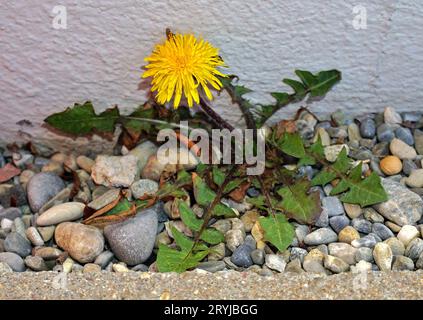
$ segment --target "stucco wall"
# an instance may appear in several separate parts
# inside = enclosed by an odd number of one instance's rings
[[[314,71],[337,68],[343,72],[343,80],[325,99],[311,105],[318,113],[344,108],[355,113],[380,110],[388,104],[400,110],[422,109],[423,37],[423,2],[419,0],[389,1],[385,0],[359,1],[327,0],[316,1],[280,0],[201,0],[179,1],[153,0],[45,0],[41,1],[19,0],[1,0],[0,10],[0,140],[9,141],[34,137],[38,139],[50,139],[54,136],[40,127],[43,118],[74,103],[91,99],[99,111],[115,103],[127,110],[145,101],[146,92],[140,88],[140,68],[155,43],[164,38],[164,29],[169,26],[175,31],[196,33],[203,36],[221,49],[221,54],[230,67],[229,72],[239,75],[242,83],[255,90],[250,96],[253,101],[271,102],[268,92],[285,89],[280,82],[283,77],[292,77],[295,67]],[[63,4],[67,9],[67,29],[56,30],[52,26],[53,17],[52,8]],[[355,15],[352,8],[361,3],[367,10],[367,30],[354,30],[352,23]],[[225,117],[235,122],[240,118],[235,106],[227,106],[227,98],[221,97],[216,103]],[[293,114],[293,106],[284,110],[286,116]],[[31,121],[31,125],[16,122],[25,119]]]

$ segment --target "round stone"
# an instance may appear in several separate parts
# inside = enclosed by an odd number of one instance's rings
[[[265,260],[265,255],[264,250],[258,249],[254,249],[250,254],[252,260],[254,264],[259,265],[263,265]]]
[[[416,261],[423,252],[423,240],[419,238],[414,238],[407,246],[405,252],[405,256],[413,260],[414,261]]]
[[[400,173],[402,169],[402,163],[400,159],[398,157],[394,156],[387,156],[381,160],[379,164],[380,168],[384,174],[389,175],[394,175]]]
[[[405,180],[405,182],[409,187],[414,188],[422,188],[423,186],[423,169],[415,169],[417,170],[413,170],[409,176]]]
[[[340,200],[336,197],[330,196],[331,197],[326,197],[322,199],[322,207],[323,211],[327,211],[328,217],[331,217],[340,215],[344,214],[344,209],[342,204]]]
[[[414,139],[410,129],[402,127],[398,127],[395,131],[395,134],[397,138],[401,140],[407,144],[411,146],[414,145]]]
[[[405,251],[405,247],[403,243],[395,237],[391,238],[390,238],[384,241],[384,243],[388,244],[391,248],[393,255],[404,255]]]
[[[374,120],[370,118],[367,118],[360,122],[360,133],[363,138],[368,138],[370,139],[374,137],[376,133],[376,126]]]
[[[92,263],[88,263],[84,265],[83,269],[83,273],[96,273],[101,272],[101,266],[97,265],[99,264]]]
[[[324,259],[324,267],[333,272],[334,273],[340,273],[345,272],[349,270],[349,265],[341,259],[330,255],[326,255]]]
[[[25,271],[26,267],[25,268],[24,260],[18,255],[14,253],[10,252],[1,252],[0,255],[0,262],[7,264],[13,271],[17,272],[21,272]]]
[[[45,271],[49,270],[48,266],[42,258],[38,256],[27,256],[24,261],[26,266],[32,270],[35,271]]]
[[[381,271],[387,271],[391,270],[393,258],[393,254],[391,249],[390,246],[385,243],[377,243],[374,248],[373,253],[374,259],[377,265]]]
[[[94,263],[100,266],[101,269],[104,269],[112,260],[114,256],[113,252],[112,252],[108,250],[103,252],[95,259]]]
[[[42,172],[34,175],[29,181],[27,185],[27,193],[28,201],[32,211],[35,213],[39,211],[44,204],[45,204],[58,193],[65,188],[65,184],[60,177],[53,173]]]
[[[401,229],[397,235],[397,238],[406,246],[415,238],[419,237],[420,236],[420,232],[419,231],[415,226],[409,225],[404,225]]]
[[[357,218],[352,220],[352,226],[358,231],[362,233],[368,234],[369,233],[372,231],[372,226],[371,222],[370,222],[365,219],[361,218]]]
[[[372,232],[379,236],[382,240],[385,240],[394,236],[393,232],[387,227],[384,224],[380,223],[374,223],[372,226]]]
[[[393,155],[396,156],[401,159],[408,159],[412,160],[416,158],[417,154],[415,149],[407,144],[401,140],[395,138],[391,141],[390,146],[390,150]]]
[[[350,219],[358,218],[362,213],[362,208],[358,205],[354,204],[344,203],[343,205],[345,210],[347,214]]]
[[[332,217],[329,219],[329,223],[333,230],[338,233],[342,230],[347,226],[349,225],[350,221],[345,215],[340,215],[342,216],[336,216]]]
[[[413,260],[407,257],[403,256],[396,256],[395,255],[394,260],[392,267],[392,270],[395,271],[413,271],[414,269],[414,264]]]
[[[346,227],[340,231],[338,236],[339,242],[343,242],[348,244],[352,244],[350,243],[355,240],[360,239],[360,235],[358,231],[352,227],[350,226],[348,226]]]
[[[159,187],[158,183],[155,181],[147,179],[140,179],[132,184],[131,187],[132,195],[134,199],[136,199],[140,198],[145,195],[153,195],[158,191]]]
[[[304,239],[304,243],[308,245],[315,245],[326,244],[334,242],[336,242],[338,238],[337,234],[332,230],[328,228],[321,228],[314,231],[307,235]]]
[[[245,243],[236,248],[231,257],[231,261],[237,266],[247,268],[254,264],[250,255],[251,253],[254,249],[249,245]]]
[[[72,222],[65,222],[58,225],[55,231],[55,240],[58,246],[69,253],[72,258],[81,263],[86,263],[94,261],[97,256],[104,250],[104,238],[100,230],[94,227]]]
[[[40,215],[37,219],[37,226],[46,226],[55,225],[63,222],[72,221],[82,218],[85,206],[83,203],[75,202],[66,202],[68,203],[63,203],[53,207],[49,209]]]
[[[396,137],[393,130],[391,126],[387,124],[381,124],[377,129],[377,136],[379,141],[382,142],[389,142]]]
[[[11,232],[6,238],[4,242],[4,247],[7,252],[12,252],[17,254],[23,258],[31,254],[32,247],[30,242],[25,238],[16,232]]]

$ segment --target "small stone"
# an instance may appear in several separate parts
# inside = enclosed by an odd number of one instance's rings
[[[405,253],[405,247],[403,243],[395,237],[393,237],[384,241],[384,243],[388,244],[391,248],[392,252],[394,256],[399,255],[404,255]]]
[[[101,269],[104,269],[112,260],[114,256],[113,252],[112,252],[108,250],[103,252],[100,255],[99,254],[93,263],[99,265]]]
[[[285,268],[285,272],[289,272],[298,274],[306,272],[302,269],[301,262],[299,259],[294,259],[287,264]]]
[[[423,201],[420,196],[410,190],[399,183],[388,179],[382,178],[382,184],[388,196],[388,200],[373,207],[384,217],[400,226],[407,225],[411,225],[418,221],[422,217],[423,211]]]
[[[329,219],[329,223],[333,230],[338,233],[342,230],[347,226],[349,225],[350,221],[345,215],[340,215],[342,216],[336,216],[332,217]]]
[[[316,249],[312,249],[307,255],[304,259],[303,266],[304,270],[311,273],[322,273],[326,274],[327,272],[323,265],[323,263],[325,256],[322,252]]]
[[[351,272],[354,273],[366,273],[372,270],[372,264],[369,262],[362,260],[360,260],[355,266],[351,266]]]
[[[410,129],[402,127],[398,127],[395,131],[395,134],[397,138],[401,140],[407,144],[411,146],[414,144],[414,139]]]
[[[35,227],[31,227],[26,230],[26,235],[27,237],[34,246],[42,246],[44,245],[44,241],[43,239],[36,228]]]
[[[354,204],[344,203],[343,205],[346,212],[348,216],[352,219],[359,217],[362,213],[362,208],[358,205]]]
[[[401,159],[408,159],[412,160],[416,158],[417,154],[415,149],[407,144],[401,140],[395,138],[391,141],[390,146],[390,150],[393,155],[396,156]]]
[[[405,183],[410,187],[415,188],[422,188],[423,186],[423,169],[417,169],[413,171],[412,171],[409,177],[405,179]]]
[[[117,264],[113,264],[112,267],[113,271],[117,273],[125,273],[130,271],[125,264],[121,263],[115,263]]]
[[[237,229],[233,230],[229,230],[225,235],[225,240],[227,248],[233,252],[234,252],[237,247],[238,247],[244,242],[245,234],[246,233],[241,230]]]
[[[62,265],[63,267],[63,271],[64,273],[68,273],[72,272],[74,264],[75,264],[74,260],[72,258],[68,257],[69,258],[66,258]]]
[[[225,244],[223,243],[219,243],[218,245],[212,246],[210,252],[207,257],[208,257],[208,261],[217,261],[221,260],[225,257],[226,249]]]
[[[286,265],[286,263],[284,259],[280,256],[273,254],[267,254],[265,258],[265,264],[269,269],[274,270],[281,273],[284,272]]]
[[[352,220],[352,226],[358,231],[362,233],[368,234],[369,233],[372,231],[372,226],[371,222],[370,222],[365,219],[361,218],[357,218]]]
[[[4,247],[7,252],[11,252],[15,253],[24,258],[29,255],[31,254],[32,247],[29,241],[16,232],[11,232],[6,238],[4,242]]]
[[[52,239],[54,234],[55,228],[55,226],[50,226],[46,227],[37,227],[37,229],[42,238],[44,242],[46,242]]]
[[[395,135],[391,125],[387,124],[381,124],[377,129],[377,136],[379,141],[382,142],[391,142],[395,137]]]
[[[415,147],[417,152],[419,155],[423,155],[423,131],[421,130],[416,129],[414,132]]]
[[[396,256],[395,255],[394,260],[392,267],[392,270],[395,271],[413,271],[414,269],[414,262],[410,258],[403,256]]]
[[[329,226],[329,220],[328,211],[326,210],[322,210],[318,218],[315,222],[314,224],[315,226],[320,228],[324,228]]]
[[[2,219],[0,224],[1,228],[1,229],[10,231],[14,224],[12,220],[5,218],[3,219]]]
[[[260,249],[254,249],[250,254],[252,260],[254,264],[259,265],[263,265],[265,261],[265,255],[264,250]]]
[[[398,157],[394,156],[387,156],[381,160],[379,166],[383,173],[387,175],[394,175],[400,173],[402,169],[402,163],[400,159]]]
[[[401,230],[401,226],[399,226],[396,224],[390,221],[386,221],[385,224],[390,230],[396,233],[397,233]]]
[[[13,269],[7,264],[3,262],[0,262],[0,275],[4,273],[8,273],[13,272]]]
[[[82,218],[85,206],[83,203],[75,202],[69,202],[60,204],[49,209],[40,215],[37,219],[37,226],[46,226],[55,225],[63,222],[72,221]]]
[[[0,209],[0,220],[7,219],[13,221],[13,220],[22,216],[22,213],[20,209],[19,208],[11,207],[12,208]]]
[[[253,248],[249,245],[245,243],[237,247],[234,251],[232,257],[231,255],[231,260],[236,266],[247,268],[254,264],[250,255],[251,253],[255,248]]]
[[[393,258],[393,254],[391,249],[390,246],[385,243],[377,243],[374,248],[373,254],[375,262],[381,271],[387,271],[391,270]]]
[[[213,273],[224,270],[226,267],[226,263],[223,261],[207,261],[205,262],[201,262],[197,267],[198,269],[205,270],[209,272]]]
[[[330,255],[341,259],[346,263],[350,265],[352,265],[356,263],[355,256],[357,249],[346,243],[332,243],[328,245],[328,250]]]
[[[298,259],[302,262],[301,263],[304,261],[304,257],[308,254],[307,250],[304,249],[299,247],[294,247],[292,248],[291,249],[290,256],[290,260],[292,261],[296,259]]]
[[[320,138],[321,144],[324,146],[329,146],[330,144],[330,137],[327,131],[323,128],[318,128],[316,133],[315,138],[313,142],[316,142],[318,138],[319,136]]]
[[[381,223],[374,223],[372,226],[372,232],[376,234],[383,240],[390,239],[388,238],[394,237],[394,235],[390,229],[383,224]]]
[[[35,271],[45,271],[49,270],[49,269],[45,262],[41,257],[37,256],[27,256],[24,261],[26,266],[31,269]]]
[[[377,241],[372,235],[368,235],[359,239],[355,240],[352,241],[351,244],[353,247],[358,248],[365,247],[372,248],[376,245]]]
[[[403,163],[403,173],[408,176],[415,170],[418,169],[418,168],[414,161],[408,159],[404,159],[402,163]]]
[[[325,255],[324,264],[325,268],[326,268],[335,273],[340,273],[345,272],[349,270],[349,265],[341,259],[336,257],[330,256],[332,255],[327,255],[326,257]]]
[[[69,253],[72,258],[81,263],[86,263],[94,261],[97,256],[103,251],[104,245],[104,238],[101,232],[97,228],[77,223],[65,222],[58,225],[55,231],[55,240],[58,246]]]
[[[312,245],[327,244],[332,242],[336,242],[338,238],[337,234],[332,230],[328,228],[321,228],[314,231],[307,235],[304,239],[304,243],[308,245]]]
[[[149,267],[144,264],[140,264],[138,265],[137,265],[131,268],[132,271],[141,272],[148,272]]]
[[[334,145],[328,146],[324,148],[325,159],[331,162],[335,162],[339,154],[345,147],[348,156],[349,152],[349,148],[348,145],[344,144],[340,144],[342,145]]]
[[[97,264],[93,263],[88,263],[84,265],[83,269],[83,273],[96,273],[101,272],[102,268]]]
[[[83,155],[81,155],[76,158],[76,162],[79,167],[84,170],[88,173],[92,173],[91,172],[93,165],[94,167],[95,161]]]
[[[405,252],[405,256],[413,260],[414,261],[416,261],[423,252],[423,240],[419,238],[414,238],[407,246]]]
[[[330,196],[331,197],[326,197],[322,199],[322,207],[324,211],[327,211],[329,217],[331,217],[344,214],[344,209],[342,204],[340,200],[336,197]]]
[[[319,245],[315,248],[320,251],[324,254],[327,255],[329,253],[328,248],[328,246],[324,244],[320,244],[322,245]]]
[[[252,229],[254,225],[258,220],[260,216],[260,214],[258,211],[252,210],[244,213],[240,218],[244,225],[245,229],[246,232],[250,232]]]
[[[242,214],[249,210],[251,210],[253,206],[252,205],[252,204],[247,201],[249,199],[246,196],[242,202],[237,202],[229,198],[223,198],[221,202],[227,205],[231,208],[235,210],[237,212]]]
[[[404,225],[401,229],[399,233],[397,234],[397,238],[403,243],[405,247],[415,238],[419,237],[420,236],[420,232],[419,231],[415,226],[409,225]]]
[[[161,163],[158,159],[156,155],[151,155],[146,164],[141,172],[141,177],[147,179],[153,180],[155,181],[159,181],[162,173],[165,169],[166,168],[166,164]]]
[[[148,159],[153,155],[155,155],[158,149],[156,145],[152,142],[148,140],[146,140],[138,145],[129,152],[129,154],[135,156],[137,159],[137,163],[139,171],[142,172],[142,171],[147,163]]]
[[[416,263],[416,268],[419,269],[423,269],[423,255],[422,253]]]
[[[386,107],[384,111],[384,122],[388,124],[401,124],[402,122],[402,118],[400,114],[395,111],[392,107]]]
[[[101,184],[107,187],[129,187],[139,175],[139,170],[137,165],[138,161],[137,157],[132,155],[120,156],[112,156],[98,155],[93,166],[91,175],[93,179],[96,184]]]
[[[347,226],[339,232],[338,238],[339,242],[350,244],[355,240],[360,239],[360,235],[358,231],[352,227],[351,226]]]
[[[95,210],[98,210],[115,201],[116,201],[120,194],[120,189],[116,189],[114,188],[107,191],[101,195],[95,198],[94,200],[87,204],[87,206]]]
[[[13,271],[17,272],[21,272],[25,271],[25,267],[24,260],[18,255],[14,253],[10,252],[3,252],[1,253],[0,254],[0,262],[7,264]]]
[[[42,172],[34,175],[29,181],[27,185],[27,195],[30,207],[33,212],[38,212],[40,208],[64,188],[65,188],[65,185],[61,178],[56,175],[52,173],[48,173]]]
[[[219,231],[224,234],[230,230],[232,225],[230,220],[226,219],[220,219],[222,220],[218,220],[213,224],[211,226]]]
[[[384,217],[377,212],[377,211],[372,208],[365,208],[364,210],[364,214],[363,214],[365,219],[373,223],[383,223],[384,221]]]
[[[348,136],[350,141],[360,141],[361,139],[360,130],[357,124],[356,123],[352,123],[348,125]]]
[[[63,163],[59,163],[55,161],[50,161],[50,162],[46,164],[42,167],[41,172],[46,173],[50,173],[59,176],[64,174],[64,170]]]
[[[372,149],[372,153],[377,157],[383,157],[389,155],[389,142],[381,142],[375,145]]]
[[[43,258],[43,260],[48,260],[46,261],[53,260],[54,260],[60,257],[63,253],[60,249],[52,247],[39,247],[41,248],[36,248],[34,255]]]
[[[373,250],[370,248],[365,247],[357,248],[357,249],[355,253],[355,258],[356,262],[364,261],[368,262],[372,262],[374,261],[373,254]]]
[[[363,138],[368,138],[370,139],[374,137],[376,133],[376,128],[374,120],[370,118],[367,118],[360,122],[360,133]]]
[[[157,182],[152,180],[146,179],[140,179],[132,184],[131,187],[132,194],[134,199],[137,199],[145,195],[154,195],[158,190],[159,186]]]
[[[300,243],[304,241],[304,239],[307,235],[309,232],[309,227],[305,225],[302,225],[298,224],[295,229],[295,234],[297,238]]]
[[[53,197],[48,201],[39,209],[38,214],[40,215],[49,209],[57,205],[67,202],[69,202],[72,189],[73,185],[70,185],[62,190]],[[76,195],[73,200],[76,201],[75,199]]]
[[[104,229],[104,234],[113,252],[118,259],[131,266],[145,262],[150,256],[154,247],[158,224],[158,220],[156,211],[150,207],[149,209],[141,210],[135,217],[116,224],[107,225]]]

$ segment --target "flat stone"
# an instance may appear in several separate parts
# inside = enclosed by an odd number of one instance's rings
[[[349,265],[341,259],[330,255],[326,255],[328,256],[325,256],[324,263],[325,268],[326,268],[334,273],[340,273],[345,272],[349,270]]]
[[[205,270],[212,273],[224,270],[226,267],[226,266],[225,262],[221,261],[205,261],[207,262],[202,262],[196,267],[199,269]]]
[[[376,126],[374,120],[370,118],[367,118],[360,122],[360,133],[363,138],[368,138],[370,139],[374,137],[376,133]]]
[[[109,225],[104,228],[104,234],[109,244],[112,251],[119,260],[124,262],[128,265],[132,266],[145,262],[150,256],[154,247],[158,224],[158,219],[157,212],[151,208],[139,211],[135,217],[126,220],[120,223]]]
[[[354,228],[351,226],[347,226],[339,232],[338,238],[339,242],[343,242],[348,244],[352,244],[350,243],[355,240],[360,239],[360,235],[358,231]]]
[[[12,252],[17,254],[23,258],[31,254],[32,247],[30,242],[26,239],[16,232],[11,232],[6,238],[4,242],[4,247],[7,252]]]
[[[364,215],[363,213],[364,218],[372,223],[383,223],[385,219],[384,218],[383,216],[378,213],[375,209],[371,208],[365,208],[364,211]]]
[[[377,136],[379,141],[382,142],[388,142],[393,141],[391,140],[395,138],[395,135],[392,127],[390,126],[392,125],[386,124],[385,123],[378,126],[377,131]]]
[[[68,202],[66,203],[60,204],[49,209],[43,213],[38,217],[36,221],[38,226],[46,226],[55,225],[63,222],[72,221],[79,219],[83,217],[83,213],[85,206],[83,203],[75,202]]]
[[[132,184],[131,187],[132,195],[134,199],[137,199],[145,195],[153,195],[158,191],[159,187],[158,183],[155,181],[147,179],[140,179]]]
[[[11,208],[1,209],[0,210],[0,221],[4,219],[8,219],[13,221],[14,219],[22,216],[22,213],[20,209],[15,207],[9,207]]]
[[[13,271],[17,272],[21,272],[25,271],[26,267],[25,266],[24,261],[20,256],[15,253],[9,252],[4,252],[0,253],[0,262],[6,263]]]
[[[328,245],[328,250],[330,255],[341,259],[346,263],[350,265],[352,265],[356,263],[355,256],[357,249],[346,243],[332,243]]]
[[[338,233],[350,224],[350,220],[344,215],[340,215],[342,216],[336,216],[332,217],[329,219],[329,223],[333,230]]]
[[[321,228],[314,231],[307,235],[304,239],[304,243],[308,245],[312,245],[327,244],[332,242],[336,242],[338,238],[337,234],[332,230],[328,228]]]
[[[41,257],[37,256],[27,256],[24,261],[26,266],[32,270],[35,271],[48,271],[49,269],[47,265],[43,259]]]
[[[403,256],[396,256],[395,255],[394,260],[392,267],[392,270],[395,271],[413,271],[414,269],[414,264],[413,260],[407,257]]]
[[[419,237],[420,236],[420,232],[419,231],[415,226],[409,225],[404,225],[401,229],[399,233],[397,234],[397,238],[403,243],[405,247],[415,238]]]
[[[327,212],[329,217],[337,216],[340,215],[344,214],[344,209],[342,204],[340,200],[336,197],[330,196],[331,197],[326,197],[322,199],[322,206],[323,210]]]
[[[401,140],[395,138],[391,141],[390,146],[390,150],[392,154],[392,155],[396,156],[401,159],[408,159],[412,160],[416,158],[417,154],[415,149],[407,144]]]
[[[356,262],[364,261],[368,262],[372,262],[374,261],[373,254],[373,250],[370,248],[365,247],[357,248],[357,249],[355,253],[355,258]]]
[[[94,227],[78,223],[68,222],[63,222],[56,227],[55,234],[55,240],[58,246],[69,253],[72,258],[81,263],[93,262],[98,255],[104,250],[104,238],[100,230]]]
[[[353,227],[358,231],[365,234],[369,234],[372,230],[372,223],[362,218],[357,218],[352,220],[352,227]]]
[[[83,273],[96,273],[101,272],[102,268],[98,264],[92,263],[88,263],[84,265],[83,269]]]
[[[400,114],[395,111],[392,107],[386,107],[384,111],[384,122],[388,124],[401,124],[402,122],[402,118]]]
[[[393,258],[392,250],[391,250],[390,246],[385,243],[377,243],[374,248],[373,254],[375,262],[381,271],[387,271],[391,270]]]
[[[34,255],[43,258],[43,260],[48,260],[46,261],[53,260],[54,260],[60,257],[63,253],[60,249],[53,247],[39,247],[41,248],[36,248]]]
[[[352,241],[351,244],[353,247],[358,248],[365,247],[369,248],[373,248],[376,245],[377,241],[375,237],[369,234],[359,239],[355,240]]]
[[[417,169],[412,171],[408,178],[405,179],[405,183],[410,187],[415,188],[422,188],[423,186],[423,169]]]
[[[405,252],[405,256],[413,260],[414,261],[416,261],[423,252],[423,240],[419,238],[414,238],[407,246]]]
[[[281,256],[273,254],[267,254],[265,258],[265,264],[269,269],[274,270],[281,273],[282,272],[284,272],[286,266],[286,262],[285,261]]]
[[[27,185],[27,195],[30,207],[33,212],[38,212],[41,207],[46,203],[53,197],[63,189],[65,188],[65,185],[61,178],[56,175],[52,173],[41,172],[34,175],[29,181]]]
[[[423,212],[423,201],[420,196],[405,187],[399,183],[388,179],[382,178],[382,184],[389,197],[387,201],[373,206],[382,216],[400,226],[414,224],[421,219]]]
[[[395,131],[395,134],[397,138],[401,140],[407,144],[411,146],[414,145],[414,139],[410,129],[402,127],[398,127]]]
[[[107,191],[101,195],[95,198],[94,200],[87,204],[87,206],[95,210],[98,210],[113,202],[114,201],[119,197],[120,193],[120,189],[116,189],[114,188]]]
[[[343,205],[346,212],[346,213],[350,219],[358,218],[362,213],[362,209],[359,205],[353,204],[344,203]]]
[[[388,238],[394,237],[394,235],[392,231],[382,223],[374,223],[372,226],[372,232],[376,234],[383,240],[390,239]]]
[[[403,243],[395,237],[391,238],[390,238],[384,241],[384,243],[388,244],[391,248],[393,255],[404,255],[405,253],[405,247]]]
[[[110,156],[100,155],[96,157],[95,164],[92,168],[92,172],[91,175],[95,183],[103,185],[107,187],[129,187],[135,180],[139,176],[138,161],[137,157],[130,155],[123,156]]]
[[[53,238],[55,229],[55,226],[49,226],[47,227],[37,227],[37,230],[42,238],[44,242],[46,242]]]

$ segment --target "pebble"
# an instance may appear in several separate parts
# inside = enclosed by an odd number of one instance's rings
[[[12,220],[5,218],[4,217],[1,221],[0,225],[1,229],[5,230],[9,230],[9,232],[12,227],[14,223]]]
[[[342,216],[336,216],[332,217],[329,219],[329,223],[333,230],[338,233],[350,224],[350,220],[344,215],[340,215]]]
[[[124,262],[128,265],[133,266],[145,262],[150,256],[154,247],[158,225],[158,218],[157,213],[152,207],[138,212],[136,216],[119,223],[109,225],[104,228],[104,234],[109,244],[112,251],[119,260]]]
[[[373,254],[373,250],[370,248],[365,247],[357,248],[357,249],[355,253],[355,261],[357,262],[364,261],[368,262],[372,262],[374,261]]]
[[[111,189],[106,191],[106,192],[99,196],[94,199],[94,200],[87,204],[87,206],[95,210],[98,210],[117,200],[120,194],[120,189],[116,189],[115,188]]]
[[[368,235],[356,240],[352,240],[351,245],[356,248],[365,247],[372,248],[376,245],[377,241],[374,236],[370,235]]]
[[[394,236],[393,232],[387,227],[384,224],[380,223],[374,223],[372,226],[372,232],[379,236],[382,240],[385,240]]]
[[[412,171],[408,178],[405,179],[405,182],[409,187],[414,188],[422,188],[423,186],[423,169],[417,169]]]
[[[226,263],[223,261],[207,261],[205,262],[201,262],[197,267],[198,269],[205,270],[209,272],[213,273],[224,270],[226,267]]]
[[[393,155],[396,156],[401,159],[408,159],[412,160],[416,158],[417,154],[415,149],[407,144],[401,140],[395,138],[391,141],[390,146],[390,150]]]
[[[29,181],[27,185],[27,195],[29,204],[31,209],[34,213],[39,211],[39,209],[53,197],[63,189],[65,188],[65,185],[61,178],[56,175],[57,174],[41,172],[34,175]]]
[[[401,124],[402,122],[402,118],[400,114],[395,111],[392,107],[386,107],[384,111],[384,122],[388,124]]]
[[[354,204],[344,203],[343,205],[346,213],[350,219],[353,219],[359,217],[362,213],[362,208],[358,205]]]
[[[330,255],[326,255],[324,259],[324,267],[331,271],[335,273],[340,273],[345,272],[349,270],[349,265],[341,259]]]
[[[360,133],[363,138],[368,138],[370,139],[374,137],[376,133],[376,126],[374,120],[370,118],[365,118],[360,124]]]
[[[147,179],[140,179],[132,184],[131,187],[132,195],[134,199],[137,199],[145,195],[153,195],[158,191],[159,187],[158,183],[155,181]]]
[[[65,222],[58,225],[55,231],[55,240],[58,246],[69,253],[72,258],[81,263],[86,263],[94,261],[97,256],[103,251],[104,245],[104,238],[100,230],[94,227],[72,222]]]
[[[83,155],[81,155],[76,158],[76,162],[79,167],[89,173],[91,173],[92,167],[94,166],[95,162],[95,161],[90,158]]]
[[[389,155],[389,142],[381,142],[379,143],[374,145],[373,149],[372,147],[372,152],[374,156],[379,157],[381,157]]]
[[[417,152],[419,155],[423,155],[423,131],[421,130],[416,129],[414,132],[415,147]]]
[[[48,271],[49,269],[47,265],[43,259],[41,257],[37,256],[27,256],[24,261],[26,266],[32,270],[35,271]]]
[[[148,272],[149,267],[147,265],[143,264],[138,264],[140,265],[137,265],[131,268],[132,271],[141,272]]]
[[[387,194],[389,199],[385,202],[373,206],[382,216],[400,226],[413,224],[422,218],[423,210],[423,201],[421,197],[399,183],[382,177],[382,184]]]
[[[264,250],[260,249],[254,249],[250,254],[252,260],[254,264],[259,265],[263,265],[265,261],[265,255]]]
[[[361,139],[360,130],[359,126],[355,123],[352,123],[348,125],[348,136],[350,141],[360,141]]]
[[[391,142],[395,137],[394,131],[393,130],[391,126],[387,124],[381,124],[377,129],[377,136],[379,141],[382,142]]]
[[[403,243],[395,237],[385,240],[384,243],[385,243],[390,246],[392,251],[393,255],[404,255],[405,253],[405,247]]]
[[[325,255],[320,251],[316,249],[312,249],[304,258],[303,267],[305,271],[312,273],[322,273],[326,274],[327,272],[323,265],[323,263]]]
[[[341,202],[337,197],[331,196],[330,197],[326,197],[322,199],[322,205],[323,211],[326,211],[329,217],[337,216],[340,215],[344,214],[344,210],[343,206]]]
[[[114,256],[113,252],[112,252],[108,250],[103,252],[99,255],[97,257],[94,261],[95,262],[93,263],[98,265],[103,269],[111,262]]]
[[[156,145],[152,142],[147,140],[139,144],[129,152],[129,154],[134,156],[137,158],[137,162],[138,168],[141,172],[144,168],[147,163],[148,159],[153,155],[155,155],[158,149]]]
[[[259,212],[254,210],[251,210],[246,212],[241,216],[240,220],[242,221],[246,232],[251,232],[252,229],[254,225],[258,220],[260,218],[260,214]]]
[[[285,261],[281,256],[274,254],[267,254],[265,258],[265,264],[269,269],[274,270],[281,273],[284,272],[286,266],[286,262]]]
[[[53,247],[41,247],[36,249],[34,255],[43,258],[43,260],[54,260],[60,257],[63,253],[60,249]]]
[[[1,252],[0,255],[0,262],[2,262],[8,265],[13,271],[17,272],[21,272],[25,271],[26,267],[25,268],[24,260],[18,255],[14,253],[10,252]]]
[[[355,256],[357,249],[346,243],[332,243],[328,245],[328,251],[330,255],[341,259],[346,263],[350,265],[352,265],[356,263]]]
[[[390,246],[385,243],[377,243],[374,248],[373,253],[374,259],[377,265],[381,271],[387,271],[391,270],[393,258],[393,254],[391,249]]]
[[[354,228],[358,231],[362,233],[369,234],[372,230],[372,223],[362,218],[356,218],[352,220],[352,227]]]
[[[64,222],[73,221],[79,219],[83,217],[83,213],[85,206],[83,203],[75,202],[68,202],[66,203],[60,204],[49,209],[43,213],[38,217],[36,221],[38,226],[46,226],[55,225]]]
[[[37,227],[37,230],[42,238],[44,242],[47,242],[53,238],[55,229],[55,226],[49,226],[47,227]]]
[[[401,229],[397,235],[397,238],[403,243],[405,247],[415,238],[419,237],[420,236],[420,232],[419,231],[415,226],[409,225],[404,225]]]
[[[222,260],[225,256],[226,252],[226,248],[224,243],[220,243],[216,245],[211,247],[211,250],[207,257],[208,257],[208,261],[215,261]]]
[[[245,232],[242,230],[236,229],[234,230],[229,230],[225,235],[225,240],[227,248],[233,252],[234,252],[236,248],[240,246],[244,241],[245,236]],[[255,240],[257,241],[256,237]]]
[[[414,238],[407,246],[405,252],[405,256],[413,260],[414,261],[416,261],[423,252],[423,240],[419,238]]]
[[[64,274],[65,273],[69,273],[72,272],[74,264],[75,264],[74,260],[72,258],[68,257],[69,258],[66,258],[62,265]]]
[[[397,138],[401,140],[407,144],[411,146],[414,145],[414,139],[410,129],[402,127],[398,127],[395,131],[395,134]]]
[[[315,222],[314,224],[315,226],[320,228],[324,228],[329,226],[329,220],[328,211],[326,210],[322,210],[318,218]]]
[[[317,245],[330,243],[332,242],[336,242],[338,238],[337,234],[332,230],[328,228],[321,228],[314,231],[307,235],[304,239],[304,243],[308,245]]]
[[[130,271],[125,264],[121,263],[117,263],[112,265],[112,270],[117,273],[125,273]]]
[[[32,246],[31,248],[31,243],[26,239],[16,232],[11,232],[6,238],[4,242],[4,247],[7,252],[12,252],[17,254],[23,258],[31,254]]]
[[[27,237],[34,246],[42,246],[44,245],[44,241],[43,239],[36,228],[35,227],[31,227],[26,230],[26,235]]]
[[[96,273],[101,272],[102,268],[98,264],[92,263],[88,263],[84,265],[83,269],[83,273]]]
[[[285,268],[285,272],[289,272],[299,274],[299,273],[303,273],[305,272],[302,268],[301,261],[298,259],[294,259],[287,264]]]
[[[403,173],[408,176],[415,170],[418,169],[418,168],[414,161],[408,159],[404,159],[402,163],[403,163]]]
[[[331,162],[335,162],[340,152],[345,148],[348,156],[349,152],[349,148],[348,145],[344,144],[340,144],[342,145],[334,145],[328,146],[324,148],[324,153],[326,160],[330,161]]]
[[[231,222],[229,219],[220,219],[222,220],[218,220],[210,226],[212,227],[224,234],[230,230],[231,230],[232,223]]]
[[[366,273],[372,270],[372,264],[369,262],[362,260],[360,260],[355,266],[351,266],[351,272],[354,273]]]
[[[3,262],[0,262],[0,275],[4,273],[8,273],[13,272],[12,268],[7,264]]]
[[[92,169],[91,175],[95,183],[103,185],[107,187],[129,187],[139,175],[138,160],[134,155],[129,154],[125,156],[111,156],[101,155],[97,156],[95,163]]]
[[[364,214],[363,214],[365,219],[373,223],[383,223],[384,221],[384,217],[377,212],[376,210],[370,207],[364,209]]]
[[[379,164],[380,168],[384,174],[389,175],[393,175],[397,174],[401,172],[403,166],[401,161],[398,157],[394,156],[387,156],[381,160]]]
[[[319,137],[320,137],[321,143],[324,146],[329,146],[330,144],[330,137],[327,131],[323,128],[318,128],[315,137],[314,142],[316,142],[318,138]]]
[[[359,233],[354,227],[350,226],[347,226],[339,232],[338,238],[339,242],[350,244],[355,240],[360,239],[360,235]]]
[[[11,207],[12,208],[0,209],[0,220],[7,219],[12,220],[12,221],[17,218],[22,216],[22,213],[20,209],[19,208]]]
[[[306,225],[297,224],[295,228],[295,233],[296,237],[300,243],[304,241],[304,239],[310,231],[309,232],[309,227]]]
[[[395,271],[413,271],[414,269],[414,262],[410,258],[403,256],[396,256],[395,255],[394,260],[392,267],[392,270]]]
[[[232,257],[231,255],[231,260],[236,266],[247,268],[254,264],[250,254],[255,248],[250,245],[249,244],[244,242],[244,243],[237,247],[234,251]]]
[[[292,249],[291,247],[290,258],[291,262],[293,260],[298,259],[302,262],[301,263],[304,261],[304,257],[308,254],[307,250],[304,249],[299,247],[293,247]]]
[[[396,233],[397,233],[401,230],[401,226],[399,226],[396,224],[390,221],[386,221],[385,224],[390,230]]]

